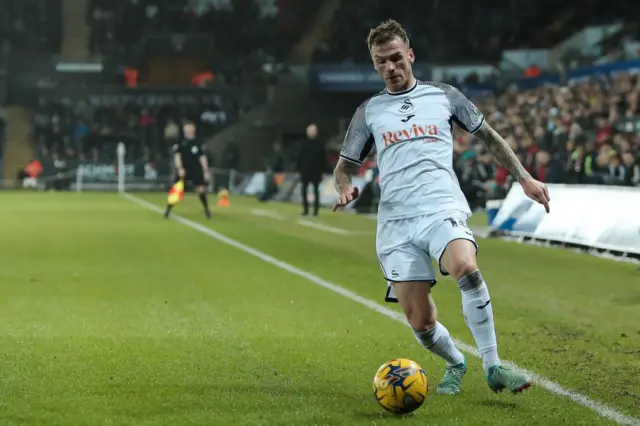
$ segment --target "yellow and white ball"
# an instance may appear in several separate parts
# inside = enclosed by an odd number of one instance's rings
[[[428,379],[424,371],[420,365],[410,359],[397,358],[387,362],[380,367],[374,376],[373,385],[374,394],[377,402],[386,410],[395,414],[406,414],[414,411],[420,407],[424,402],[428,393]]]

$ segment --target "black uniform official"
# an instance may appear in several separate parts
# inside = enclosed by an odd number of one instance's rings
[[[204,208],[205,215],[210,219],[211,213],[208,204],[207,195],[208,177],[209,175],[207,157],[202,144],[196,137],[195,124],[191,121],[187,121],[183,126],[183,139],[172,147],[176,172],[175,183],[182,179],[186,186],[190,184],[194,187]],[[173,206],[168,204],[165,213],[165,217],[169,216]]]
[[[179,154],[182,162],[182,166],[184,170],[184,179],[185,184],[190,184],[195,188],[207,185],[205,178],[205,172],[203,169],[201,162],[201,157],[206,156],[204,152],[202,144],[196,139],[183,139],[172,147],[173,155]],[[175,183],[181,178],[178,173],[176,174]]]
[[[297,164],[297,170],[300,175],[301,183],[301,192],[303,208],[302,215],[308,215],[309,211],[309,207],[307,197],[307,190],[310,183],[313,186],[314,196],[314,215],[318,214],[319,208],[320,196],[319,185],[322,180],[322,176],[327,167],[327,157],[325,148],[322,142],[317,139],[318,131],[315,124],[310,124],[306,130],[306,138],[300,142],[301,144]]]

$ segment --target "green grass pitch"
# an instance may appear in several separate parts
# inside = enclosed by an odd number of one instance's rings
[[[640,277],[635,266],[560,250],[535,247],[495,240],[480,240],[479,262],[492,294],[501,356],[601,405],[590,408],[536,385],[523,395],[492,394],[483,379],[479,360],[471,355],[462,393],[457,397],[436,396],[435,387],[443,372],[443,363],[418,346],[406,326],[337,293],[222,242],[115,194],[7,193],[0,194],[1,243],[0,258],[0,425],[419,425],[604,425],[617,423],[601,415],[606,405],[615,411],[619,423],[637,425],[640,418]],[[375,255],[375,221],[359,216],[323,211],[319,219],[298,223],[298,207],[232,197],[229,209],[214,208],[214,219],[205,221],[196,196],[188,193],[174,213],[396,311],[399,307],[383,303],[385,287]],[[397,356],[417,360],[426,370],[432,388],[425,404],[412,415],[398,418],[384,412],[372,398],[371,377],[382,363]],[[461,314],[459,289],[451,279],[442,279],[433,291],[442,321],[459,341],[474,343]],[[165,194],[142,194],[143,199],[162,207]]]

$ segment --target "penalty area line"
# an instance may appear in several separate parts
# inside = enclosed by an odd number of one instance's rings
[[[265,262],[342,296],[368,308],[386,317],[407,325],[404,315],[397,311],[388,308],[370,299],[365,298],[347,289],[294,266],[228,237],[205,226],[177,215],[172,215],[172,220],[179,222],[183,225],[259,259]],[[575,391],[566,388],[548,378],[524,369],[509,361],[502,362],[508,364],[531,375],[535,384],[556,395],[565,397],[580,405],[590,409],[602,417],[609,419],[621,425],[630,426],[640,426],[640,420],[625,414],[612,407],[603,404]],[[156,205],[129,193],[123,193],[124,198],[146,209],[162,214],[164,210]],[[479,359],[480,355],[475,347],[458,340],[453,339],[460,350]]]

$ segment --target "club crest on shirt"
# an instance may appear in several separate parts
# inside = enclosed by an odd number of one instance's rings
[[[413,111],[414,107],[412,102],[411,99],[407,98],[405,99],[404,99],[402,104],[399,109],[399,112],[402,113],[408,113],[412,111]]]

